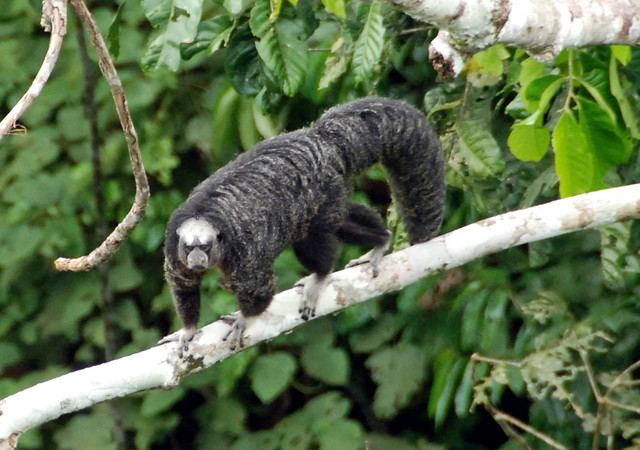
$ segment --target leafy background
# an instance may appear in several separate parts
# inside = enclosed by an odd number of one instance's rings
[[[371,94],[401,98],[424,109],[441,136],[449,166],[445,232],[489,216],[570,195],[638,181],[638,122],[640,51],[626,47],[604,47],[564,51],[551,64],[542,64],[521,51],[498,46],[476,54],[460,78],[438,81],[428,61],[428,45],[436,31],[380,1],[157,0],[95,1],[89,4],[113,52],[139,135],[153,193],[146,218],[115,258],[98,271],[75,274],[54,272],[52,260],[87,253],[126,213],[135,194],[126,149],[106,82],[98,78],[95,54],[86,48],[73,19],[58,65],[45,90],[20,121],[28,131],[3,138],[0,153],[0,398],[64,373],[148,348],[179,325],[162,276],[162,242],[166,219],[197,182],[261,139],[311,123],[328,106]],[[547,448],[531,434],[505,433],[490,415],[501,410],[570,448],[604,447],[607,435],[619,448],[639,442],[638,393],[629,368],[640,356],[639,235],[636,223],[629,222],[507,250],[350,309],[338,316],[319,319],[270,343],[247,350],[169,391],[153,391],[97,406],[27,432],[20,440],[21,448],[134,448],[304,449],[517,448],[525,442],[533,448]],[[41,5],[37,0],[5,0],[0,15],[0,110],[4,114],[28,87],[44,56],[49,38],[39,28]],[[391,228],[397,223],[380,168],[375,167],[355,179],[354,197],[387,212]],[[217,287],[218,275],[212,272],[205,280],[201,325],[235,309],[235,299]],[[305,273],[288,250],[276,263],[281,290],[289,287]],[[91,120],[98,131],[99,165],[91,144]],[[341,265],[364,250],[346,247]],[[93,94],[95,107],[87,107],[84,87]],[[595,400],[604,396],[619,403],[599,405]]]

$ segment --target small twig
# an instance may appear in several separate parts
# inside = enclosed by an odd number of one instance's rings
[[[505,422],[519,428],[540,440],[544,442],[550,446],[559,450],[570,450],[549,436],[537,430],[526,423],[508,414],[496,409],[492,416],[498,423]]]
[[[487,363],[495,365],[505,365],[520,368],[523,366],[523,363],[518,361],[512,361],[504,359],[499,359],[485,356],[478,353],[473,353],[470,358],[475,361]]]
[[[73,259],[65,258],[59,258],[54,262],[57,270],[84,271],[89,270],[106,261],[118,250],[123,241],[127,239],[142,219],[145,213],[149,196],[149,188],[139,148],[137,135],[131,118],[123,88],[103,38],[90,12],[82,0],[69,0],[89,34],[92,42],[98,53],[101,70],[110,86],[118,114],[126,139],[136,185],[136,191],[134,203],[125,217],[99,247],[95,249],[88,255]]]
[[[49,46],[41,67],[29,89],[0,123],[0,140],[14,129],[22,127],[16,123],[22,115],[39,95],[50,76],[54,68],[58,58],[63,41],[67,31],[67,4],[66,0],[43,0],[43,12],[41,24],[45,31],[51,33]]]

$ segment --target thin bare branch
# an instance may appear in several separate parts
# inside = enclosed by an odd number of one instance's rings
[[[29,89],[0,123],[0,140],[7,134],[17,128],[22,135],[24,128],[16,123],[22,115],[39,95],[50,76],[56,64],[64,38],[67,32],[67,0],[43,0],[43,12],[41,24],[45,31],[51,33],[49,46],[41,67]]]
[[[70,0],[71,4],[88,32],[92,42],[98,53],[101,71],[109,83],[126,140],[136,185],[136,191],[134,203],[128,213],[123,220],[105,240],[102,244],[87,255],[77,258],[59,258],[55,261],[55,265],[58,270],[81,271],[89,270],[106,261],[115,253],[144,217],[149,197],[149,188],[138,143],[138,138],[131,117],[122,85],[108,51],[107,47],[91,14],[82,0]]]
[[[524,431],[549,445],[554,448],[560,450],[568,450],[568,447],[566,447],[549,436],[532,427],[528,424],[514,417],[499,410],[496,410],[492,417],[499,423],[507,423]]]

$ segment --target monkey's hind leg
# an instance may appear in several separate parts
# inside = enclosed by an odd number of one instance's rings
[[[377,277],[379,273],[379,264],[390,244],[391,233],[385,227],[381,217],[377,212],[365,205],[357,203],[349,203],[349,214],[338,230],[337,235],[344,242],[361,245],[369,245],[373,244],[374,248],[360,257],[349,262],[346,267],[351,267],[362,264],[370,263],[372,267],[373,277]]]
[[[299,311],[304,321],[314,317],[317,303],[320,294],[326,285],[330,274],[337,258],[339,249],[339,241],[334,233],[327,231],[311,231],[304,239],[298,242],[293,245],[294,251],[298,259],[312,274],[305,283],[303,291],[303,300]]]

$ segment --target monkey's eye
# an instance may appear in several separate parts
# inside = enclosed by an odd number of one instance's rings
[[[210,252],[211,248],[212,248],[212,244],[210,243],[206,244],[199,245],[199,249],[206,253]]]
[[[185,249],[186,249],[188,253],[189,252],[193,251],[195,247],[194,245],[185,245]]]

